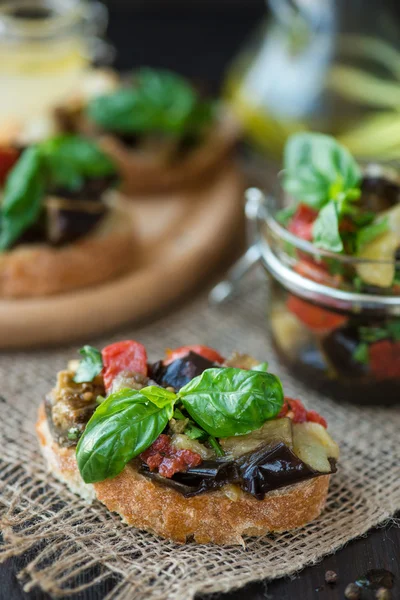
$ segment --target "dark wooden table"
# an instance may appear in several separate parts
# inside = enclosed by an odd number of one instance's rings
[[[141,65],[160,66],[177,70],[189,76],[209,82],[211,89],[217,90],[226,65],[263,15],[265,10],[263,0],[152,0],[133,2],[129,0],[114,0],[108,2],[111,14],[109,34],[118,51],[117,66],[124,70]],[[400,600],[400,529],[391,524],[383,528],[371,531],[366,537],[352,542],[332,556],[325,558],[320,564],[306,569],[294,579],[286,578],[268,583],[254,583],[232,593],[217,596],[221,600],[314,600],[343,600],[346,585],[365,574],[369,569],[384,568],[395,574],[395,585],[392,591],[392,600]],[[14,574],[24,565],[24,559],[15,559],[0,566],[0,600],[49,600],[49,596],[37,590],[25,595]],[[73,600],[100,600],[106,595],[110,582],[73,597]],[[325,570],[335,570],[338,575],[338,582],[334,587],[324,583]],[[374,594],[365,594],[362,600],[372,600]]]

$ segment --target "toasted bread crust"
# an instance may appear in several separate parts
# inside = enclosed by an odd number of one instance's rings
[[[204,175],[211,175],[221,164],[231,151],[238,138],[238,130],[236,125],[230,117],[225,117],[215,124],[203,142],[172,162],[167,162],[156,154],[128,148],[116,137],[111,135],[104,135],[99,138],[99,142],[102,147],[115,161],[123,177],[123,192],[127,194],[144,193],[158,193],[172,190],[185,186],[198,184]]]
[[[53,441],[48,427],[43,404],[40,408],[37,430],[41,447],[51,472],[70,487],[72,491],[89,500],[98,499],[111,511],[118,513],[126,523],[180,543],[193,539],[197,543],[214,543],[222,545],[243,544],[243,535],[260,536],[270,532],[281,532],[300,527],[316,518],[324,507],[328,490],[330,475],[325,475],[268,493],[262,502],[243,492],[237,500],[232,500],[222,491],[211,492],[187,499],[176,491],[153,482],[139,473],[133,461],[117,477],[92,485],[84,484],[80,476],[76,462],[74,449],[61,447]]]
[[[132,263],[133,252],[135,243],[130,212],[122,202],[117,202],[112,208],[110,212],[92,233],[71,244],[57,248],[44,244],[25,244],[0,254],[0,298],[20,298],[44,296],[66,292],[106,281],[128,270]]]

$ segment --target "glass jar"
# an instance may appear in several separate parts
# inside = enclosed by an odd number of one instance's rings
[[[281,192],[273,196],[266,196],[257,190],[247,195],[250,203],[258,202],[257,215],[258,231],[256,243],[262,263],[271,277],[268,317],[270,331],[277,353],[285,364],[301,379],[321,392],[332,396],[336,399],[368,404],[399,403],[400,379],[400,283],[384,287],[364,284],[361,291],[359,274],[368,272],[393,281],[395,272],[400,274],[400,261],[362,260],[355,257],[335,254],[321,249],[291,233],[278,222],[276,216],[287,200]]]
[[[112,48],[100,38],[107,26],[107,12],[104,6],[96,2],[88,2],[80,0],[0,0],[0,128],[12,128],[14,122],[20,123],[30,118],[43,114],[54,106],[69,93],[73,92],[84,72],[93,61],[109,61],[113,55]]]
[[[344,0],[268,0],[270,15],[258,28],[251,41],[243,50],[228,73],[226,85],[226,97],[253,144],[261,151],[277,158],[281,156],[287,136],[297,131],[309,129],[334,135],[358,158],[386,160],[400,157],[400,46],[399,5],[392,0],[370,0],[366,3]]]

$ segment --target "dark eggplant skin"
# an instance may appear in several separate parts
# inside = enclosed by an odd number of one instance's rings
[[[163,387],[171,387],[178,391],[185,385],[195,377],[202,374],[205,370],[216,366],[220,366],[193,352],[189,352],[186,356],[176,360],[165,367],[162,360],[150,365],[149,370],[150,378]]]
[[[284,443],[280,442],[271,447],[270,445],[262,445],[252,452],[244,455],[236,460],[205,460],[197,467],[189,469],[184,473],[177,473],[170,479],[162,477],[156,473],[151,473],[145,464],[141,465],[140,472],[155,481],[161,484],[179,491],[185,497],[190,497],[218,489],[227,484],[237,484],[244,491],[250,494],[258,500],[263,500],[266,493],[310,478],[326,474],[315,471],[298,458]],[[336,463],[335,459],[330,459],[331,469],[330,473],[336,472]]]
[[[391,208],[400,201],[400,187],[397,182],[393,181],[382,174],[381,176],[374,176],[368,175],[364,176],[361,185],[362,196],[361,201],[363,206],[369,210],[378,213]]]
[[[106,204],[102,203],[73,201],[55,197],[51,197],[46,201],[47,224],[47,241],[54,246],[60,246],[71,243],[88,234],[95,228],[108,212],[108,208]]]
[[[321,340],[321,348],[328,362],[333,368],[338,375],[349,377],[353,379],[363,377],[368,373],[368,365],[361,363],[354,359],[354,354],[357,348],[360,343],[359,328],[357,324],[350,324],[334,330]]]

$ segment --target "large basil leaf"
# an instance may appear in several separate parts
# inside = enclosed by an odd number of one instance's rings
[[[75,375],[74,380],[76,383],[91,382],[97,375],[101,373],[103,366],[103,362],[101,352],[92,346],[86,345],[78,351],[82,357]]]
[[[250,371],[233,368],[212,368],[205,371],[182,388],[177,395],[190,415],[206,432],[215,437],[227,437],[245,434],[261,427],[266,420],[273,418],[279,413],[283,403],[283,391],[281,381],[272,374],[259,371]]]
[[[96,97],[89,104],[87,109],[88,117],[105,129],[111,131],[128,134],[152,132],[174,135],[181,135],[185,133],[195,133],[212,119],[212,107],[210,103],[201,101],[192,86],[179,75],[167,71],[148,69],[143,69],[138,72],[133,83],[128,87],[119,89],[110,94]]]
[[[62,187],[73,190],[78,189],[84,182],[85,178],[98,178],[116,174],[116,168],[113,162],[95,143],[88,139],[77,135],[61,135],[44,142],[40,146],[40,150],[45,160],[48,182],[51,186]]]
[[[284,182],[284,189],[297,199],[317,209],[322,208],[329,200],[336,200],[340,202],[357,199],[360,195],[359,186],[361,178],[361,172],[357,163],[350,153],[333,138],[322,134],[312,133],[300,133],[292,136],[285,147],[284,164],[285,171]]]
[[[44,177],[42,157],[37,147],[31,147],[24,152],[8,176],[0,209],[0,250],[4,250],[10,247],[20,236],[27,229],[36,222],[41,212],[44,193]]]
[[[173,413],[173,404],[160,408],[139,392],[131,389],[125,389],[109,396],[96,410],[79,441],[76,454],[78,466],[83,480],[87,483],[94,483],[118,475],[129,461],[149,447],[157,438],[166,426]]]

